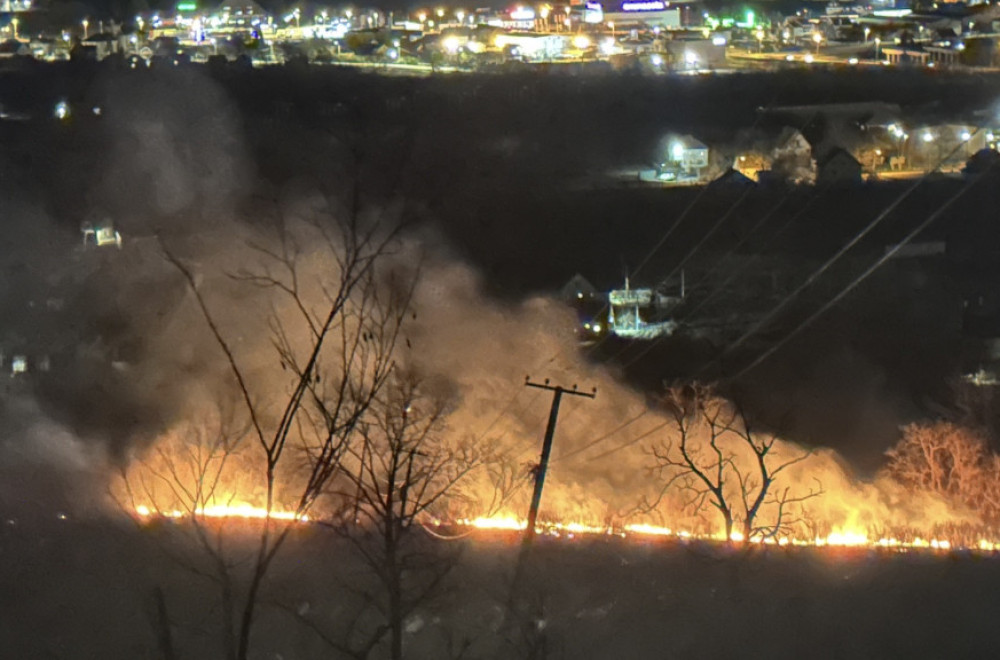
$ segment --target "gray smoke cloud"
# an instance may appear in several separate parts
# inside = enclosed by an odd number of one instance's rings
[[[5,351],[51,358],[51,370],[13,381],[17,403],[4,405],[6,454],[37,462],[50,455],[53,469],[79,472],[81,463],[98,471],[125,465],[167,433],[196,417],[206,401],[231,397],[233,381],[183,278],[163,257],[161,240],[191,267],[222,330],[250,375],[267,384],[254,394],[280,393],[279,362],[270,345],[268,314],[285,312],[279,297],[232,278],[232,274],[262,266],[262,254],[253,246],[273,246],[275,222],[300,223],[330,220],[349,211],[349,200],[329,195],[330,188],[344,189],[350,163],[339,162],[337,182],[323,182],[323,172],[293,172],[283,179],[260,179],[239,112],[215,83],[188,70],[145,78],[110,78],[101,82],[103,145],[95,152],[110,155],[93,170],[77,220],[111,217],[125,236],[124,248],[83,249],[74,223],[52,221],[39,201],[4,195],[22,250],[8,250],[0,257],[5,276],[1,305],[15,336],[5,339]],[[405,328],[408,343],[400,358],[419,367],[457,397],[448,431],[459,437],[498,442],[526,466],[536,459],[548,411],[549,395],[523,387],[524,375],[586,390],[598,387],[596,400],[567,397],[560,417],[548,492],[561,513],[597,521],[628,508],[653,484],[648,479],[648,448],[665,421],[643,394],[621,383],[616,375],[581,358],[573,331],[576,322],[569,308],[545,296],[499,302],[487,293],[492,283],[473,265],[449,252],[444,238],[424,228],[405,235],[386,267],[407,271],[421,265],[422,278],[413,303],[416,316]],[[869,401],[872,420],[886,427],[899,408],[880,404],[879,370],[864,363],[845,368],[840,360],[816,371],[824,381],[832,371],[846,393],[856,373],[872,384],[851,400]],[[331,265],[320,246],[304,238],[299,245],[304,278],[316,282]],[[389,222],[405,217],[405,204],[382,188],[383,195],[366,205],[366,221],[379,217]],[[77,172],[86,162],[70,155],[62,167]],[[281,135],[267,135],[268,149],[280,149]]]

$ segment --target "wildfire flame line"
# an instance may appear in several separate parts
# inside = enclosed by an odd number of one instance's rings
[[[818,536],[809,540],[785,536],[774,538],[751,538],[750,543],[779,546],[832,547],[862,547],[901,550],[932,550],[945,551],[953,549],[976,550],[986,552],[1000,551],[1000,542],[984,539],[972,546],[959,546],[946,539],[926,539],[918,537],[911,539],[900,539],[892,537],[873,538],[866,533],[854,530],[837,530],[824,537]],[[626,524],[618,532],[606,526],[597,526],[580,523],[553,523],[536,525],[536,533],[554,536],[584,534],[618,535],[624,538],[628,536],[669,537],[683,540],[696,539],[720,542],[726,539],[722,534],[706,535],[643,523]],[[457,524],[483,530],[522,531],[528,526],[525,520],[512,517],[495,517],[458,520]],[[744,543],[743,534],[734,531],[730,537],[732,541]]]
[[[873,538],[867,533],[855,530],[837,530],[824,537],[805,539],[785,536],[774,538],[751,538],[750,543],[778,546],[878,548],[902,551],[913,550],[947,551],[954,549],[973,550],[992,553],[1000,551],[1000,541],[981,539],[975,545],[957,545],[946,539],[923,538],[901,539],[890,537]],[[553,522],[536,525],[536,534],[559,537],[569,537],[602,535],[626,537],[664,537],[685,540],[693,539],[720,542],[726,539],[722,534],[707,535],[644,523],[625,524],[619,529],[577,522]],[[231,505],[214,505],[189,511],[175,510],[157,510],[144,505],[135,506],[135,514],[144,519],[159,517],[181,519],[197,516],[216,519],[249,519],[262,520],[268,518],[267,509],[246,504]],[[487,531],[520,532],[527,528],[527,521],[510,515],[457,520],[452,524]],[[274,520],[308,522],[310,517],[285,510],[272,510],[269,517]],[[735,532],[730,537],[732,541],[740,543],[745,541],[741,533]],[[434,525],[448,525],[445,521],[435,520]]]
[[[192,511],[175,510],[160,510],[141,505],[135,507],[135,513],[143,519],[157,516],[175,519],[179,519],[191,517],[203,517],[223,519],[228,518],[261,519],[270,518],[274,520],[309,522],[309,517],[292,511],[280,510],[272,510],[269,515],[266,508],[253,506],[246,504],[238,504],[236,505],[214,505],[196,508]]]

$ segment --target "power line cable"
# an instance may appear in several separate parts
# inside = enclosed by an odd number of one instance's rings
[[[933,174],[939,169],[943,163],[959,150],[960,144],[946,156],[938,161],[934,168],[923,175],[912,185],[900,195],[872,220],[829,258],[800,285],[783,299],[773,309],[730,345],[719,355],[704,366],[697,374],[703,373],[710,365],[720,362],[766,326],[804,291],[814,283],[847,252],[856,245],[872,231]],[[982,129],[977,129],[977,133]]]
[[[981,179],[977,178],[969,181],[956,193],[895,245],[851,282],[833,298],[817,310],[797,326],[780,341],[770,348],[728,380],[736,380],[755,368],[788,343],[857,287],[875,271],[890,259],[915,237],[941,216],[943,212],[959,199]]]

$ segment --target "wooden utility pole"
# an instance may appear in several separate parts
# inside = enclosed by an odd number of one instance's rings
[[[543,444],[540,460],[535,472],[535,482],[523,542],[525,548],[531,545],[535,532],[535,526],[554,436],[562,394],[581,396],[593,399],[596,395],[596,386],[590,393],[577,391],[577,385],[573,385],[571,389],[550,385],[548,378],[542,383],[532,383],[529,375],[525,380],[525,386],[553,391],[553,398]]]
[[[550,385],[548,378],[542,383],[532,383],[529,375],[525,380],[525,386],[548,390],[554,393],[539,464],[536,468],[533,494],[529,510],[527,524],[515,565],[507,607],[508,616],[504,626],[524,625],[526,613],[518,607],[520,591],[522,587],[523,578],[535,533],[535,526],[554,436],[560,403],[563,394],[582,396],[593,399],[596,395],[596,387],[589,393],[577,391],[576,384],[571,389]]]

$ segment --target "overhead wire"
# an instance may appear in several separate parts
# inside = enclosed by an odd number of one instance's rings
[[[708,367],[724,358],[772,319],[806,288],[826,272],[839,258],[853,247],[877,226],[924,182],[961,148],[960,144],[938,161],[933,169],[923,175],[888,206],[868,225],[857,233],[799,287],[780,302],[778,306],[720,355],[706,363],[697,373],[702,374]],[[897,245],[892,251],[880,259],[845,290],[807,319],[804,325],[794,330],[792,335],[796,335],[841,299],[910,240],[941,214],[936,212],[905,238],[905,242]],[[815,195],[772,236],[768,243],[773,241],[791,225],[793,220],[801,215],[807,208],[824,194],[825,190]],[[742,375],[765,360],[787,343],[793,337],[787,337],[737,374]],[[652,430],[619,446],[592,458],[592,460],[605,457],[629,446],[649,435]],[[646,354],[663,338],[659,338],[624,365],[629,366]],[[627,424],[585,445],[588,449],[625,428]],[[962,188],[961,194],[948,201],[940,211],[949,206],[968,190],[971,185]],[[978,127],[973,136],[984,129]],[[962,143],[972,140],[972,135]],[[726,280],[731,281],[735,275]],[[644,416],[648,411],[639,415]]]
[[[811,286],[851,249],[855,246],[876,228],[911,195],[957,151],[958,146],[946,156],[938,161],[933,169],[923,175],[887,206],[830,257],[801,284],[778,303],[775,307],[712,360],[705,364],[698,374],[702,374],[711,366],[722,361],[749,339],[769,324],[807,289]]]
[[[720,264],[728,259],[755,233],[760,229],[763,225],[789,198],[786,194],[783,198],[758,220],[742,239],[727,252],[699,282],[709,280],[714,272],[720,268]],[[746,269],[745,264],[732,272],[720,283],[714,287],[710,293],[691,309],[675,318],[678,323],[690,318],[710,300],[725,289],[731,281]],[[822,191],[813,195],[804,207],[791,216],[759,249],[764,250],[787,228],[802,214],[815,199],[822,195]],[[648,342],[639,353],[620,366],[625,369],[632,365],[670,336],[664,335]],[[629,346],[625,346],[610,358],[614,361],[629,351]],[[699,284],[695,284],[690,288],[696,288]]]
[[[878,259],[853,280],[835,296],[809,316],[777,343],[771,347],[728,380],[734,380],[738,379],[758,366],[776,352],[786,345],[830,309],[838,303],[880,267],[888,261],[906,245],[935,221],[953,204],[957,201],[979,182],[981,178],[968,180],[956,193],[905,236],[901,241],[890,248]]]
[[[671,420],[668,419],[650,429],[636,437],[629,440],[615,447],[595,456],[590,457],[588,460],[593,461],[602,459],[637,443],[670,424]]]
[[[708,280],[721,268],[722,264],[729,261],[733,256],[750,238],[790,197],[785,195],[779,203],[767,214],[735,245],[724,255],[702,279],[702,282]],[[688,319],[695,316],[697,312],[720,293],[725,290],[729,283],[744,272],[748,266],[744,264],[735,268],[703,298],[690,309],[685,311],[680,320]],[[788,228],[818,199],[826,192],[825,188],[810,196],[805,205],[795,213],[791,214],[785,222],[760,246],[759,251],[764,252]]]
[[[561,454],[556,458],[552,459],[552,462],[566,460],[584,452],[602,442],[606,439],[620,432],[645,416],[649,411],[648,407],[641,412],[613,429],[598,437],[590,441],[583,446]]]
[[[722,214],[719,218],[702,237],[673,268],[663,280],[668,281],[680,271],[686,264],[697,252],[718,230],[748,196],[752,189],[749,186],[730,208],[726,213]]]
[[[640,271],[663,245],[687,216],[690,211],[707,191],[711,185],[705,185],[661,238],[651,249],[632,272],[633,276]],[[717,230],[749,193],[751,188],[744,192],[713,226],[706,236],[702,237],[665,279],[669,280],[711,236]],[[589,442],[582,447],[560,458],[569,458],[590,448],[597,445],[620,432],[649,413],[648,408],[638,415],[605,434]],[[588,351],[592,354],[611,337],[612,333],[608,332],[592,346],[588,347]],[[650,351],[654,345],[664,338],[657,338],[638,355],[627,363],[626,367]],[[799,213],[792,217],[772,238],[776,238],[796,218],[808,207],[808,203]],[[819,115],[815,112],[801,124],[803,129]],[[748,234],[746,239],[763,224],[759,220]],[[611,359],[615,359],[628,349],[624,347]],[[597,315],[599,318],[608,307],[606,303]],[[752,127],[756,127],[763,115],[759,114]],[[781,201],[765,218],[774,213],[784,200]],[[642,435],[639,439],[646,437],[647,433]],[[628,443],[619,448],[623,448],[632,443]]]
[[[711,187],[711,183],[701,187],[699,191],[683,210],[667,230],[630,272],[630,276],[636,277],[642,270],[684,221],[692,210]],[[607,333],[586,350],[592,354],[611,338],[611,333]],[[777,90],[767,106],[771,106],[784,89],[787,84],[787,83]],[[751,131],[758,126],[764,115],[759,112],[750,128]],[[601,318],[608,309],[609,305],[605,303],[597,313],[594,318]],[[742,200],[742,195],[725,214],[727,217]],[[814,112],[808,120],[804,122],[803,127],[807,126],[818,115]]]

